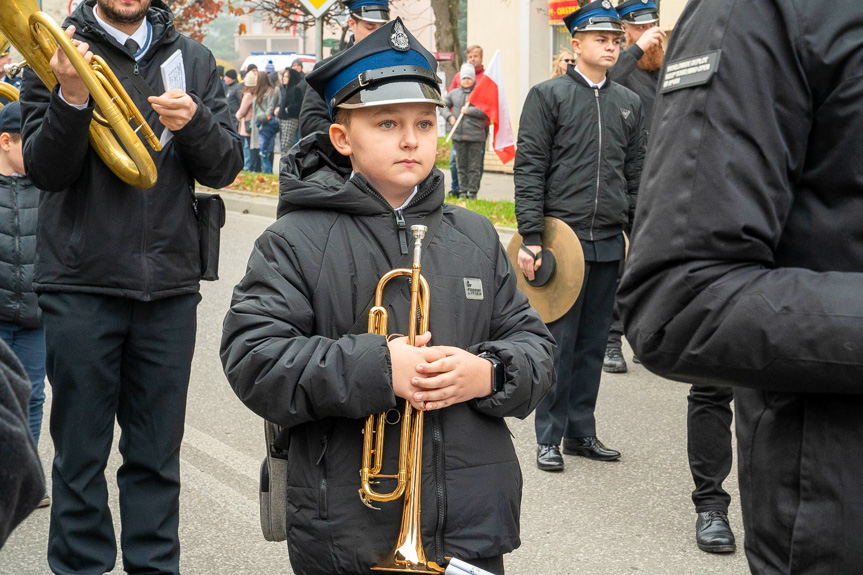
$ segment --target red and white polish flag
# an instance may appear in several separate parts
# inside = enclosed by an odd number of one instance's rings
[[[493,147],[502,163],[506,164],[515,157],[514,137],[511,125],[506,98],[500,61],[500,52],[498,49],[494,54],[482,77],[468,98],[470,104],[480,109],[489,117],[490,123],[494,124],[494,130]]]

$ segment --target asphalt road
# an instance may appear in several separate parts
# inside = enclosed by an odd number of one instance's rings
[[[624,454],[620,462],[602,463],[566,456],[566,471],[554,475],[536,470],[533,418],[509,421],[524,473],[522,517],[522,546],[506,559],[507,575],[561,574],[600,575],[613,574],[686,575],[698,573],[745,575],[748,571],[744,557],[735,466],[725,485],[732,495],[731,521],[740,545],[736,554],[720,556],[700,552],[694,544],[695,513],[690,498],[692,483],[687,466],[685,417],[687,386],[663,380],[630,362],[630,372],[622,375],[604,374],[597,410],[599,438]],[[222,238],[221,281],[203,284],[203,300],[199,310],[199,329],[182,454],[181,537],[183,574],[193,575],[292,574],[284,545],[265,542],[260,533],[257,496],[258,468],[264,452],[262,422],[239,402],[224,378],[218,356],[221,323],[230,300],[231,289],[242,276],[253,241],[273,219],[231,211]],[[37,510],[14,532],[0,553],[0,575],[40,575],[51,573],[45,561],[49,511]],[[108,467],[111,506],[118,536],[119,520],[115,473],[121,461],[115,444]],[[40,451],[48,474],[52,455],[46,417]],[[50,386],[46,412],[50,411]],[[624,357],[632,359],[628,347]]]

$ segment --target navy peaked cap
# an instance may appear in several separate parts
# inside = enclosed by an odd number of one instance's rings
[[[566,16],[563,20],[569,31],[574,36],[576,32],[593,31],[605,31],[622,32],[622,27],[619,15],[612,5],[610,0],[596,0],[579,8],[579,9]]]
[[[20,103],[16,100],[5,105],[0,111],[0,133],[5,133],[20,134],[22,129],[22,121]]]
[[[443,106],[436,60],[404,26],[400,18],[396,18],[352,46],[316,68],[306,76],[307,84],[325,100],[332,118],[335,107],[348,109],[396,103],[428,102]]]
[[[344,5],[348,8],[354,17],[371,22],[387,22],[390,18],[388,0],[343,0]]]
[[[657,4],[652,0],[624,0],[618,4],[616,9],[622,21],[634,24],[644,24],[657,22],[659,18],[659,13]]]

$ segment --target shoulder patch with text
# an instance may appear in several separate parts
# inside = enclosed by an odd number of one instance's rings
[[[484,300],[484,295],[481,278],[464,278],[464,283],[466,298],[472,300]]]
[[[683,58],[669,62],[664,71],[661,83],[660,93],[667,93],[678,90],[707,84],[717,71],[722,50],[716,50],[711,52],[696,56]]]

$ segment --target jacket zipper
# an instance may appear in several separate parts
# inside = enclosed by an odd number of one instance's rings
[[[599,89],[594,87],[596,105],[598,114],[598,134],[599,138],[597,156],[597,168],[596,187],[594,207],[591,221],[590,232],[590,240],[594,242],[594,228],[596,216],[598,209],[598,199],[600,186],[601,170],[602,146],[602,128],[601,109],[599,97]]]
[[[443,535],[445,530],[446,514],[446,508],[443,443],[442,430],[440,419],[440,413],[437,411],[431,412],[433,447],[433,451],[435,466],[435,481],[437,500],[437,522],[434,539],[435,551],[435,561],[439,564],[445,563]]]
[[[15,245],[14,249],[15,253],[15,279],[16,287],[15,291],[16,299],[15,304],[14,323],[18,323],[20,318],[21,306],[21,301],[23,297],[21,271],[21,267],[20,226],[20,210],[18,188],[18,183],[17,179],[12,183],[14,214],[14,239]]]
[[[321,437],[322,448],[321,453],[316,464],[321,467],[320,472],[319,499],[318,501],[320,518],[325,520],[328,519],[327,476],[327,464],[326,453],[328,448],[329,432]]]

